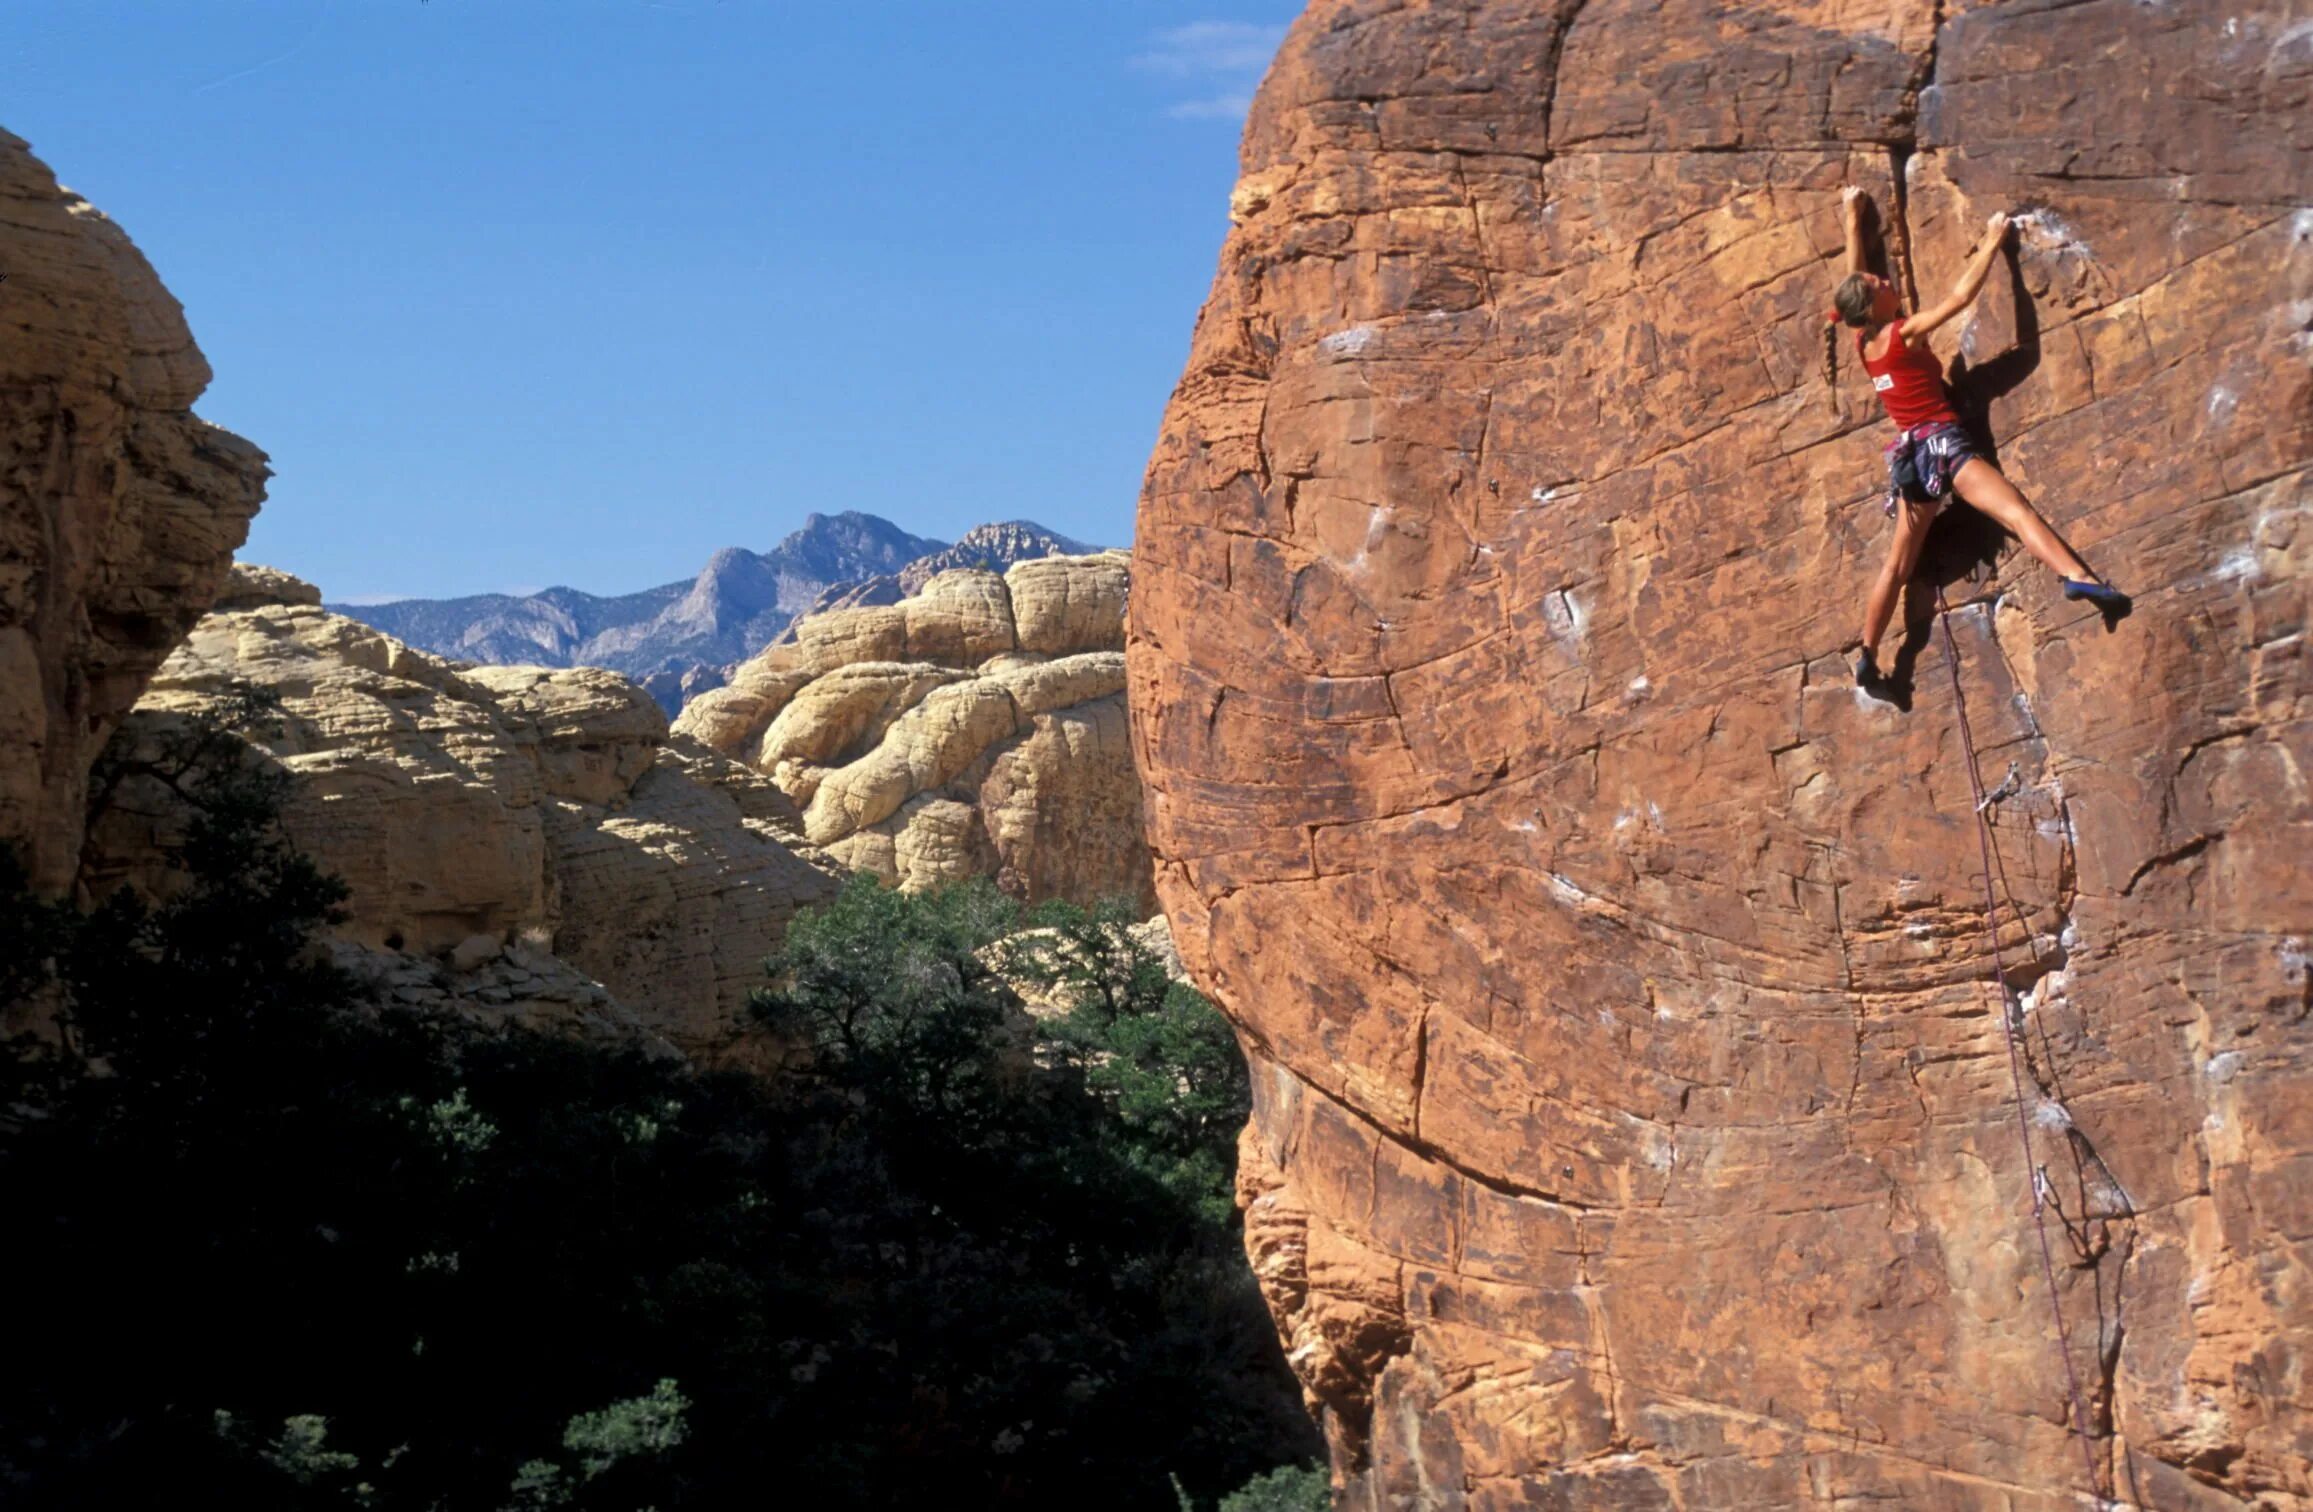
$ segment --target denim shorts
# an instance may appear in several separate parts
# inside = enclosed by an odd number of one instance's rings
[[[1953,478],[1966,461],[1978,455],[1964,426],[1949,421],[1932,421],[1903,431],[1884,448],[1889,480],[1882,511],[1892,518],[1899,500],[1940,507],[1951,492]]]

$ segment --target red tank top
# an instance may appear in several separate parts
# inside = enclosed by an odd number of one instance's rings
[[[1858,354],[1892,421],[1902,430],[1934,421],[1958,422],[1944,387],[1942,365],[1924,340],[1915,345],[1906,345],[1899,325],[1891,330],[1887,354],[1877,362],[1864,355],[1867,336],[1860,333],[1856,339]]]

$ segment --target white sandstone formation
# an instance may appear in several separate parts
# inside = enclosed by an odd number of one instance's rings
[[[1120,892],[1148,906],[1152,882],[1124,717],[1122,620],[1130,580],[1126,552],[1020,561],[1004,572],[956,568],[932,575],[917,594],[895,603],[834,609],[796,622],[792,635],[736,669],[728,685],[693,699],[673,729],[766,775],[800,809],[804,837],[839,863],[912,888],[969,875],[992,875],[1005,889],[1032,901],[1056,896],[1084,902]]]

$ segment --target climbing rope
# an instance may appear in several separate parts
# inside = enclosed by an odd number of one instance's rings
[[[2033,1149],[2020,1046],[2021,1006],[2012,1006],[1997,934],[1998,905],[1992,882],[1993,864],[1986,796],[1958,672],[1958,654],[1949,621],[1950,609],[1939,584],[1936,598],[1974,810],[1987,903],[1985,931],[1993,966],[1992,980],[2006,1044],[2033,1217],[2071,1412],[2071,1427],[2080,1442],[2091,1495],[2099,1509],[2110,1505],[2102,1495],[2088,1413],[2070,1354],[2068,1338],[2045,1222],[2044,1178]],[[2024,920],[2028,938],[2032,926]]]

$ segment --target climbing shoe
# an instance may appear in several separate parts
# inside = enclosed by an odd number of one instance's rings
[[[1859,653],[1854,667],[1856,682],[1859,689],[1876,696],[1885,696],[1886,678],[1877,663],[1874,651],[1867,647]]]
[[[2088,580],[2064,578],[2060,580],[2065,598],[2072,600],[2088,600],[2101,610],[2117,612],[2127,611],[2131,603],[2128,595],[2108,585]]]

